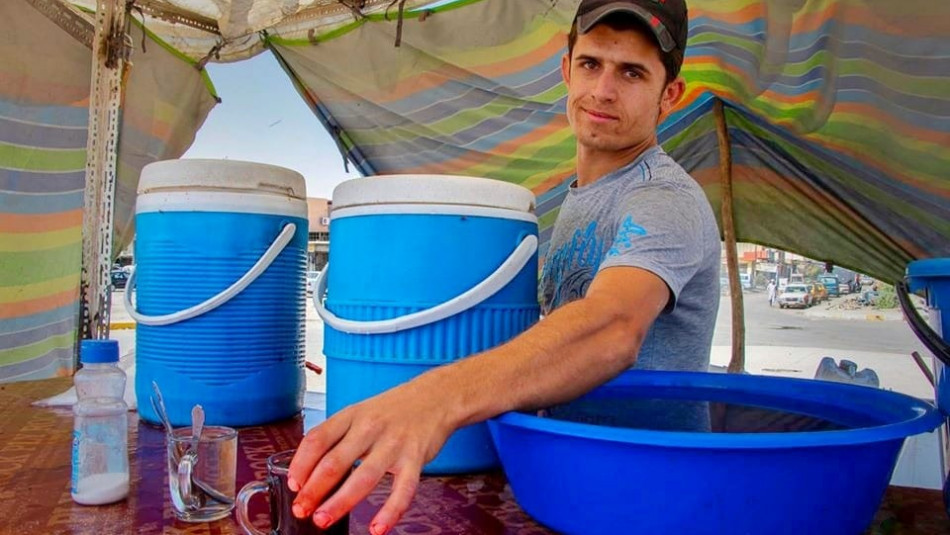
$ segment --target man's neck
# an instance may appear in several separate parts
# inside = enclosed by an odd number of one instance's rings
[[[624,167],[637,159],[647,150],[657,145],[656,138],[642,144],[619,151],[612,151],[608,152],[595,150],[578,144],[577,151],[577,186],[584,186],[595,182],[612,172]]]

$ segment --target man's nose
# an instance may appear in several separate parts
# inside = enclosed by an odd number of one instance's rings
[[[594,87],[594,95],[598,100],[605,101],[612,101],[616,99],[617,95],[617,83],[612,73],[604,71],[599,74]]]

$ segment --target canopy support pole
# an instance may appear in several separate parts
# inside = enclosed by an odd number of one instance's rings
[[[717,99],[714,104],[714,111],[716,120],[720,167],[721,195],[721,212],[731,300],[732,320],[732,351],[728,369],[729,373],[742,373],[745,368],[745,337],[743,293],[739,279],[733,204],[731,145],[725,118],[722,99]]]
[[[111,268],[112,262],[117,156],[122,97],[123,77],[126,68],[132,64],[127,61],[131,50],[131,41],[126,35],[127,0],[97,0],[90,94],[84,194],[82,262],[80,300],[80,339],[103,339],[109,336],[111,296]]]

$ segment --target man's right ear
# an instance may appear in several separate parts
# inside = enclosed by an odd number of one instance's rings
[[[566,85],[570,85],[570,76],[571,58],[567,53],[562,56],[561,67],[562,77]]]

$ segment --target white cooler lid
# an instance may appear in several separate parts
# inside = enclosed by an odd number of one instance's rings
[[[228,160],[206,159],[177,159],[152,162],[142,169],[137,194],[187,190],[234,191],[277,194],[306,201],[306,184],[302,175],[295,171],[281,167],[262,163]]]
[[[535,195],[529,190],[521,186],[498,180],[449,175],[407,175],[381,175],[344,181],[335,188],[332,195],[332,206],[334,211],[343,208],[390,204],[428,204],[474,206],[505,209],[529,213],[533,213],[535,208]]]

